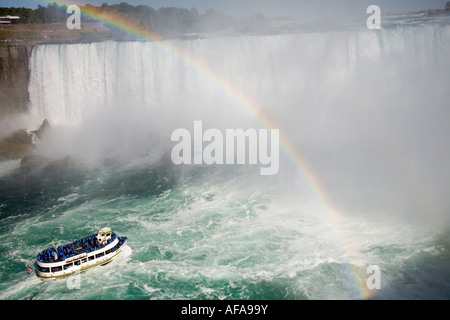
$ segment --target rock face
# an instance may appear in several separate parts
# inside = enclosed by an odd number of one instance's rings
[[[25,45],[0,45],[0,118],[1,118],[7,115],[20,113],[26,111],[29,100],[28,88],[28,84],[30,76],[29,67],[29,62],[34,45],[29,44]]]
[[[43,123],[41,125],[38,130],[31,131],[31,133],[36,135],[38,139],[43,139],[44,136],[46,131],[50,128],[50,126],[47,120],[48,119],[44,119]]]
[[[74,161],[68,156],[58,160],[51,160],[44,156],[33,153],[35,144],[35,141],[44,139],[45,133],[51,128],[48,122],[45,118],[38,130],[28,131],[24,129],[17,130],[8,136],[0,140],[0,160],[21,159],[20,166],[21,173],[30,174],[41,171],[56,172],[72,167],[74,165]]]
[[[25,130],[21,129],[14,132],[10,135],[0,141],[0,160],[14,159],[18,159],[23,157],[31,152],[33,148],[33,142],[32,135]]]
[[[49,159],[43,156],[31,154],[24,156],[21,161],[20,166],[23,169],[28,170],[32,170],[36,169],[41,168],[48,164],[50,161]]]
[[[62,170],[70,168],[74,165],[74,161],[68,156],[62,159],[58,160],[50,161],[47,157],[39,155],[33,154],[29,154],[22,158],[20,165],[20,169],[22,173],[26,174],[30,174],[38,172],[51,172],[56,173]]]
[[[50,127],[49,122],[45,119],[41,125],[38,130],[36,130],[29,132],[24,129],[20,129],[15,131],[8,136],[0,140],[0,160],[17,159],[23,158],[28,155],[33,151],[34,147],[34,142],[36,139],[41,139],[44,137],[45,133]]]

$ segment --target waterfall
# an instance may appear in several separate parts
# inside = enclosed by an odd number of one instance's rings
[[[383,30],[352,30],[253,36],[220,37],[185,41],[173,40],[162,42],[105,42],[38,45],[33,52],[29,89],[32,114],[57,126],[73,128],[77,134],[54,140],[53,146],[42,149],[63,154],[78,152],[84,154],[115,150],[119,153],[150,153],[155,144],[170,144],[170,132],[178,128],[192,128],[194,120],[203,120],[204,127],[223,128],[244,128],[267,125],[260,119],[267,117],[309,162],[316,173],[338,199],[363,199],[372,203],[398,202],[403,211],[420,210],[444,211],[448,202],[445,192],[450,186],[450,178],[448,169],[450,128],[447,121],[450,117],[448,84],[450,79],[450,27],[445,25],[402,26]]]

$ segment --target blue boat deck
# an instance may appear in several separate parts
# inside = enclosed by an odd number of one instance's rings
[[[51,263],[56,262],[63,261],[68,258],[72,257],[79,254],[92,252],[102,248],[114,241],[117,237],[116,233],[111,233],[111,239],[108,240],[106,244],[97,243],[96,234],[91,235],[77,240],[72,243],[67,244],[59,246],[55,249],[54,246],[44,250],[37,255],[37,260],[43,263]],[[119,237],[119,242],[123,243],[126,239],[126,237]]]

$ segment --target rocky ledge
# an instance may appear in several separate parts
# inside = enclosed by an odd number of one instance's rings
[[[47,120],[44,120],[40,127],[37,130],[29,131],[25,129],[20,129],[15,131],[9,135],[0,140],[0,160],[5,160],[20,159],[32,153],[35,147],[35,143],[39,140],[43,139],[46,132],[50,127],[50,126]]]

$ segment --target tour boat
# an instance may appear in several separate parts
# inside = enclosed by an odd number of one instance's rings
[[[128,238],[116,235],[111,228],[105,227],[96,234],[79,239],[71,243],[56,247],[52,241],[53,247],[44,250],[37,255],[36,268],[37,276],[44,280],[50,279],[54,280],[67,277],[76,273],[84,271],[95,266],[104,265],[110,262],[118,256],[122,251]]]

